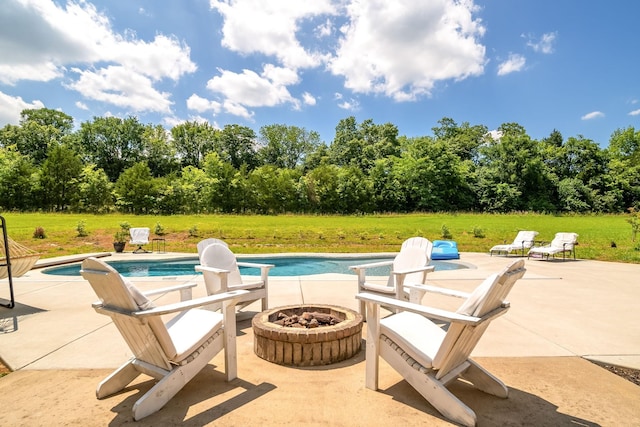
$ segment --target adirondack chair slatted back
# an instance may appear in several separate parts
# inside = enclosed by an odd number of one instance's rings
[[[393,271],[404,271],[426,266],[430,263],[424,248],[416,246],[410,246],[402,249],[393,262]],[[418,272],[405,275],[404,282],[409,283],[424,283],[426,279],[426,272]],[[394,287],[396,286],[396,275],[390,274],[388,281],[387,286]]]
[[[425,238],[421,237],[412,237],[403,242],[401,247],[401,251],[406,248],[413,247],[417,247],[422,249],[425,253],[427,257],[427,262],[428,264],[431,260],[433,247],[433,243],[429,240]]]
[[[228,247],[227,243],[222,240],[214,238],[208,238],[200,241],[197,245],[197,251],[200,258],[201,255],[205,248],[212,244],[221,244]]]
[[[201,265],[230,271],[227,286],[234,286],[242,284],[242,280],[235,256],[231,250],[224,244],[219,244],[215,243],[207,246],[203,251],[200,257],[200,261]],[[219,280],[217,275],[207,275],[205,278],[205,283],[209,296],[220,292],[224,292],[227,290]]]
[[[458,312],[477,317],[482,317],[502,305],[506,297],[517,280],[525,274],[524,260],[517,260],[512,263],[501,272],[490,276],[476,289],[460,308]],[[457,323],[452,323],[449,327],[446,335],[433,361],[433,367],[438,370],[435,377],[439,379],[467,360],[490,323],[488,320],[474,326]]]
[[[177,353],[165,325],[159,317],[150,317],[146,319],[138,319],[130,316],[107,312],[100,312],[110,316],[136,358],[154,365],[168,369],[172,368],[169,359]],[[124,281],[122,277],[115,269],[93,258],[83,260],[81,274],[91,285],[104,307],[116,309],[124,313],[141,311],[140,304],[148,304],[148,300],[130,284]]]

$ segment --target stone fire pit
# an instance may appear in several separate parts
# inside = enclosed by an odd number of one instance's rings
[[[291,366],[316,366],[332,364],[350,358],[359,352],[361,347],[362,327],[363,320],[361,314],[346,308],[327,305],[295,305],[279,307],[265,311],[254,316],[252,323],[254,335],[254,351],[257,356],[274,363]],[[329,314],[342,319],[341,323],[313,328],[294,328],[277,325],[273,322],[278,320],[278,314],[283,313],[288,316],[297,315],[302,315],[303,312],[317,312]]]

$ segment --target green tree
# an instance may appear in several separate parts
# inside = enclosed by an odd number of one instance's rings
[[[500,136],[497,140],[490,139],[480,149],[479,166],[477,172],[476,191],[482,208],[492,211],[530,210],[539,211],[554,211],[556,207],[550,198],[548,189],[553,187],[548,171],[542,160],[537,141],[531,139],[526,133],[525,129],[517,123],[505,123],[498,128]]]
[[[486,126],[480,125],[471,126],[467,121],[459,125],[451,118],[445,117],[438,121],[440,127],[433,127],[434,136],[436,141],[442,141],[447,143],[454,154],[464,161],[471,161],[475,163],[478,157],[478,150],[485,140],[488,130]]]
[[[259,132],[259,136],[260,147],[258,151],[258,158],[262,164],[271,165],[285,169],[293,169],[303,164],[307,155],[315,150],[320,144],[320,137],[318,133],[294,126],[288,126],[281,124],[274,124],[261,127]]]
[[[42,165],[40,172],[41,187],[43,192],[43,199],[47,208],[57,211],[67,210],[72,205],[76,203],[78,198],[78,188],[79,180],[82,170],[82,162],[79,157],[69,148],[64,145],[60,144],[51,147],[48,154],[47,158]]]
[[[145,125],[142,137],[144,144],[144,155],[151,172],[154,177],[166,176],[179,170],[180,165],[177,159],[177,152],[172,140],[169,139],[169,133],[160,125],[153,126],[151,125]]]
[[[209,153],[204,160],[204,170],[209,181],[210,185],[208,189],[207,204],[208,209],[212,212],[220,211],[225,213],[240,212],[242,211],[245,198],[246,198],[244,177],[241,172],[235,169],[232,164],[221,159],[218,153]]]
[[[220,131],[216,129],[208,123],[190,122],[188,121],[175,126],[170,130],[177,155],[181,160],[183,167],[187,166],[202,167],[202,163],[205,157],[208,153],[221,151],[221,145],[220,141],[221,135]]]
[[[0,189],[0,206],[7,210],[15,210],[22,211],[40,207],[39,203],[40,199],[35,195],[38,187],[37,180],[37,171],[33,164],[32,160],[28,157],[23,156],[13,148],[2,148],[0,151]]]
[[[83,166],[81,174],[78,189],[79,193],[78,210],[95,213],[102,213],[106,212],[113,207],[113,200],[112,191],[113,185],[109,180],[104,170],[98,168],[93,164]]]
[[[358,125],[356,119],[352,116],[340,121],[336,128],[336,133],[333,141],[329,148],[330,160],[332,164],[343,166],[353,166],[357,167],[366,173],[370,170],[378,159],[399,155],[398,130],[396,126],[390,123],[379,125],[374,124],[372,120],[368,119]]]
[[[255,131],[247,127],[233,124],[225,126],[222,131],[220,140],[221,144],[221,150],[219,153],[222,159],[230,163],[234,168],[239,170],[243,164],[250,171],[258,165],[256,145],[257,146]]]
[[[115,117],[94,117],[93,122],[83,122],[78,132],[79,142],[84,149],[85,163],[92,163],[104,170],[111,181],[116,181],[122,172],[145,158],[145,144],[143,138],[145,127],[134,116],[123,119]]]
[[[124,170],[116,182],[114,189],[116,196],[116,204],[122,211],[137,214],[144,214],[153,213],[156,208],[157,204],[158,183],[152,176],[149,168],[146,162],[138,162],[128,169]]]
[[[625,129],[619,129],[614,132],[611,137],[608,149],[608,153],[610,157],[609,165],[610,175],[612,179],[611,188],[610,192],[619,196],[619,201],[617,205],[619,211],[640,205],[640,130],[636,131],[634,127],[629,127]]]
[[[293,169],[281,169],[271,165],[265,165],[255,169],[249,174],[247,186],[251,195],[250,199],[250,207],[252,211],[263,214],[275,214],[289,212],[294,212],[300,210],[298,183],[300,177],[300,173]]]

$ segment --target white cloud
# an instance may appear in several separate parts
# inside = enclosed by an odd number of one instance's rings
[[[190,49],[174,38],[159,34],[150,42],[139,40],[131,30],[121,34],[113,31],[109,18],[99,12],[95,6],[82,0],[69,0],[63,7],[51,0],[4,1],[0,15],[0,81],[11,85],[21,80],[46,81],[62,77],[75,78],[66,67],[71,66],[72,71],[80,75],[79,80],[69,82],[66,87],[76,89],[85,97],[140,111],[166,111],[169,105],[168,94],[158,92],[153,86],[163,79],[177,80],[186,73],[194,72],[197,66],[190,60]],[[144,86],[137,90],[126,79],[114,78],[114,70],[122,70],[123,74],[129,73],[132,80]],[[109,65],[94,71],[91,66],[105,63]]]
[[[212,78],[207,82],[207,88],[219,97],[222,101],[208,101],[201,98],[193,100],[193,106],[202,105],[204,101],[209,102],[216,102],[227,113],[248,119],[252,119],[254,113],[247,108],[270,107],[290,103],[295,110],[300,109],[300,101],[292,96],[286,86],[299,82],[299,77],[295,71],[287,68],[266,64],[261,74],[245,69],[240,74],[232,71],[219,69],[219,75]],[[308,98],[303,98],[306,102]]]
[[[605,114],[599,111],[595,111],[591,112],[582,116],[581,119],[584,120],[590,120],[604,117],[606,115]]]
[[[20,119],[20,113],[25,109],[37,109],[46,107],[41,101],[35,100],[30,103],[25,101],[20,97],[14,97],[6,94],[0,91],[0,126],[3,126],[7,124],[18,124]]]
[[[94,71],[77,69],[72,70],[80,75],[79,79],[65,86],[81,93],[87,98],[108,103],[123,108],[130,109],[137,112],[142,111],[151,111],[163,113],[168,113],[173,103],[169,100],[170,93],[157,91],[153,86],[150,78],[142,74],[133,71],[122,66],[111,66]]]
[[[523,55],[511,53],[506,61],[499,64],[497,74],[500,76],[509,74],[515,72],[521,71],[524,67],[526,63],[526,59]]]
[[[80,101],[77,101],[75,104],[76,107],[82,110],[88,111],[89,110],[88,106],[84,103]]]
[[[215,114],[219,113],[222,109],[222,105],[218,102],[209,100],[201,97],[195,94],[193,94],[187,99],[186,104],[189,110],[193,110],[197,112],[202,112],[211,111]]]
[[[345,77],[345,87],[357,93],[383,94],[399,101],[415,100],[423,95],[429,95],[437,81],[459,80],[484,73],[485,57],[485,48],[479,41],[485,30],[480,21],[472,15],[478,10],[472,1],[434,0],[425,1],[401,0],[391,2],[384,0],[354,1],[346,7],[350,22],[341,29],[343,35],[336,53],[328,65],[332,73]]]
[[[316,67],[322,63],[324,57],[321,53],[307,51],[296,37],[301,21],[338,13],[331,0],[302,1],[294,0],[266,1],[262,0],[210,0],[210,7],[218,12],[224,17],[222,45],[234,51],[245,54],[258,53],[275,57],[286,67],[295,69],[299,68]]]
[[[527,46],[531,47],[534,51],[546,54],[550,54],[554,52],[554,44],[556,40],[557,36],[557,32],[544,33],[539,40],[535,41],[532,36],[524,36],[528,39]]]
[[[250,111],[242,105],[235,103],[229,99],[224,102],[224,107],[225,111],[232,115],[240,117],[250,121],[253,120],[254,113]]]
[[[316,105],[316,99],[313,95],[308,92],[304,92],[302,95],[303,101],[305,105],[309,105],[312,106]]]
[[[322,24],[317,26],[315,30],[315,33],[317,37],[321,38],[330,36],[333,32],[333,24],[330,19],[328,19]]]
[[[633,116],[637,116],[640,115],[640,109],[636,109],[638,110],[631,111],[629,114],[629,115]]]
[[[337,104],[339,108],[344,109],[350,111],[358,111],[360,106],[359,107],[359,103],[356,99],[350,98],[352,99],[346,100],[341,98],[340,100],[343,101]]]

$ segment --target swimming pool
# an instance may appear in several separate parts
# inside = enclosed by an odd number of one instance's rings
[[[239,262],[252,262],[276,265],[270,271],[268,275],[284,277],[331,273],[354,274],[350,266],[382,261],[387,261],[393,259],[389,257],[372,257],[364,258],[342,257],[296,256],[290,257],[238,257]],[[196,275],[195,267],[199,262],[197,257],[161,260],[141,260],[105,261],[126,277],[151,277]],[[80,264],[72,264],[63,266],[47,268],[42,273],[53,275],[70,276],[79,276]],[[432,261],[437,270],[450,270],[468,268],[465,264],[443,261]],[[381,267],[375,269],[367,270],[367,275],[389,275],[390,267]],[[242,267],[240,273],[250,275],[260,275],[259,269]]]

